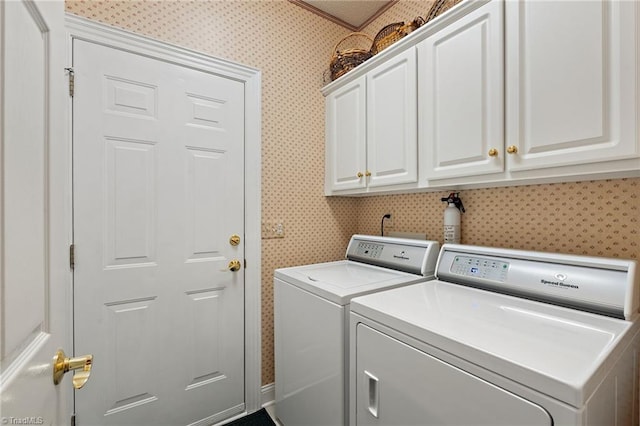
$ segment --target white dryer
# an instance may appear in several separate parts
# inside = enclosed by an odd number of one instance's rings
[[[350,425],[601,425],[638,426],[639,415],[640,323],[638,319],[639,276],[633,261],[444,244],[439,257],[435,280],[353,299],[351,305],[351,396]]]
[[[316,425],[321,426],[337,426],[346,424],[348,413],[348,332],[349,304],[353,297],[433,279],[439,250],[439,242],[395,238],[354,235],[351,239],[346,252],[346,260],[280,269],[275,271],[274,285],[275,325],[275,380],[276,416],[284,426]]]

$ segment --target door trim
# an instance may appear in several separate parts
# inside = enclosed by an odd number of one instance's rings
[[[164,42],[72,15],[67,14],[65,18],[67,33],[67,62],[70,67],[73,50],[73,39],[82,40],[106,46],[227,77],[244,83],[245,91],[245,162],[244,167],[245,181],[245,309],[245,406],[248,414],[261,408],[261,232],[260,228],[261,202],[261,72],[253,68]]]

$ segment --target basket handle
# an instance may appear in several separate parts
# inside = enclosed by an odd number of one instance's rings
[[[359,36],[367,38],[369,42],[373,43],[373,39],[366,33],[360,32],[353,32],[344,37],[335,45],[334,50],[336,53],[338,50],[338,46],[343,42],[350,37]]]
[[[425,21],[425,23],[438,16],[441,10],[447,2],[447,0],[435,0],[428,12]]]

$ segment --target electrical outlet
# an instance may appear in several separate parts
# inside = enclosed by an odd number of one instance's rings
[[[285,234],[285,230],[284,225],[282,220],[278,221],[262,221],[262,239],[284,238]]]
[[[393,229],[394,227],[396,216],[394,212],[392,211],[387,211],[390,216],[392,217],[384,219],[384,228],[387,229]]]
[[[283,238],[284,236],[284,226],[282,222],[278,222],[276,223],[275,224],[274,231],[276,239],[277,238]]]

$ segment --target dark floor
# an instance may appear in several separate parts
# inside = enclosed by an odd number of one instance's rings
[[[275,424],[267,412],[264,408],[263,408],[253,413],[238,419],[232,422],[227,424],[226,426],[275,426]]]

